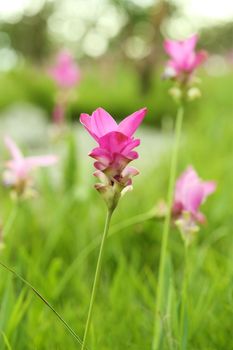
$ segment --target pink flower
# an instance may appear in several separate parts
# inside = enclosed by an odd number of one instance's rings
[[[195,51],[195,48],[198,38],[196,34],[191,37],[185,40],[181,41],[165,40],[164,44],[164,48],[166,52],[170,57],[170,59],[167,64],[167,68],[165,73],[171,77],[175,77],[184,74],[190,75],[195,69],[205,61],[207,57],[207,53],[202,50],[198,52]]]
[[[6,162],[6,171],[4,175],[4,180],[5,184],[9,186],[13,186],[17,191],[19,188],[21,193],[23,191],[30,180],[30,172],[34,169],[38,167],[46,167],[55,164],[57,161],[57,157],[53,155],[41,156],[24,157],[20,150],[15,143],[10,137],[6,136],[4,140],[5,144],[9,151],[12,157],[12,159]]]
[[[138,157],[138,153],[133,149],[141,144],[139,139],[134,139],[133,135],[146,115],[147,109],[144,108],[136,112],[124,119],[121,123],[117,124],[115,120],[103,108],[99,108],[90,116],[87,114],[81,114],[80,121],[98,144],[98,146],[91,151],[89,155],[96,160],[94,165],[97,170],[94,174],[105,184],[100,184],[96,185],[97,189],[106,190],[106,185],[108,188],[117,184],[120,186],[121,190],[132,185],[132,176],[138,175],[138,170],[132,167],[126,167],[130,162]]]
[[[80,76],[80,71],[72,56],[69,52],[65,51],[61,51],[57,57],[56,63],[53,67],[49,69],[49,73],[51,76],[55,81],[59,87],[64,88],[72,88],[79,83],[81,75]]]
[[[176,183],[174,203],[173,206],[173,214],[176,218],[180,216],[184,212],[189,212],[193,220],[200,223],[204,223],[205,219],[204,215],[199,211],[200,206],[205,202],[206,198],[216,190],[216,183],[213,181],[204,181],[200,179],[193,167],[189,166],[185,172],[179,177]]]

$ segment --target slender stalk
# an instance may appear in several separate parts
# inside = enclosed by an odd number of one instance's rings
[[[93,308],[95,300],[99,282],[101,271],[103,257],[106,240],[108,233],[113,210],[108,210],[106,218],[104,231],[99,252],[95,274],[93,286],[91,295],[90,302],[87,319],[85,329],[83,340],[83,342],[81,350],[84,350],[86,346],[87,338],[91,323],[93,311]]]
[[[65,287],[69,281],[73,276],[76,272],[77,266],[79,266],[82,262],[82,261],[86,259],[88,255],[100,245],[101,241],[101,235],[99,235],[93,239],[80,253],[72,263],[66,271],[65,275],[64,275],[57,286],[55,294],[55,298],[59,296],[61,292]],[[108,239],[122,230],[134,225],[142,223],[146,221],[154,218],[155,216],[154,210],[153,209],[143,214],[140,214],[130,218],[111,226],[111,229],[107,237]]]
[[[37,297],[43,301],[58,318],[70,333],[76,340],[81,346],[82,344],[82,342],[80,338],[75,332],[62,317],[51,305],[33,286],[16,272],[12,269],[6,265],[4,263],[0,262],[0,266],[2,267],[9,272],[10,272],[16,277],[22,281],[26,286],[30,288]]]
[[[157,294],[155,320],[155,324],[153,340],[152,347],[153,350],[161,350],[161,342],[163,338],[163,332],[161,318],[163,319],[164,315],[164,309],[163,304],[164,300],[163,298],[164,294],[165,266],[167,254],[168,239],[169,235],[169,231],[171,219],[171,213],[175,181],[177,165],[178,154],[182,125],[184,110],[181,104],[178,109],[177,114],[175,126],[175,136],[174,144],[171,161],[169,182],[167,200],[168,205],[168,209],[166,215],[163,229],[162,242],[160,257],[159,268],[159,273],[157,289]]]
[[[186,330],[187,330],[186,326],[187,326],[185,319],[186,318],[187,298],[188,277],[188,246],[189,245],[185,244],[184,261],[184,269],[182,285],[182,294],[181,305],[180,324],[180,350],[185,350],[187,347],[187,334]]]

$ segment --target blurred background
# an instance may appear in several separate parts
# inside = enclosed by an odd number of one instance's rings
[[[175,110],[171,99],[167,99],[168,82],[162,82],[161,78],[165,57],[162,45],[164,38],[183,39],[197,31],[200,35],[199,46],[209,51],[210,57],[203,70],[204,75],[223,79],[233,67],[233,5],[231,0],[212,1],[208,0],[172,0],[168,1],[152,0],[14,0],[8,1],[0,0],[0,85],[3,89],[0,95],[0,114],[14,105],[13,111],[18,117],[23,106],[26,114],[30,114],[34,105],[36,112],[49,120],[53,110],[56,87],[47,74],[47,69],[54,61],[56,54],[63,49],[69,50],[74,56],[80,67],[82,78],[76,89],[74,98],[70,104],[68,117],[77,120],[80,112],[91,112],[100,105],[116,116],[120,118],[145,105],[149,107],[149,114],[145,121],[157,127],[170,125],[169,121]]]
[[[103,230],[105,205],[94,188],[93,161],[87,155],[94,144],[78,122],[80,112],[92,113],[100,105],[119,120],[147,105],[148,114],[136,134],[143,140],[139,149],[140,157],[134,164],[141,172],[134,180],[134,191],[125,196],[114,215],[113,222],[117,234],[109,239],[101,286],[94,316],[94,325],[90,339],[90,349],[112,350],[127,349],[137,350],[150,349],[153,330],[154,308],[163,222],[154,219],[136,223],[119,230],[121,223],[150,211],[167,192],[173,126],[177,108],[168,93],[171,83],[162,79],[166,58],[163,48],[163,38],[183,39],[198,31],[200,38],[197,48],[209,51],[209,58],[197,73],[202,97],[188,104],[185,113],[177,174],[181,173],[189,164],[193,164],[201,178],[217,181],[217,191],[202,207],[209,223],[202,227],[191,255],[189,350],[229,350],[232,336],[233,284],[232,254],[233,248],[232,231],[233,175],[232,161],[233,139],[233,0],[169,0],[0,0],[0,137],[1,169],[10,155],[3,142],[3,135],[7,134],[13,138],[26,155],[54,153],[59,155],[59,163],[51,169],[38,171],[36,186],[39,196],[21,203],[13,220],[14,204],[7,189],[0,185],[0,243],[1,239],[1,225],[11,222],[11,232],[4,238],[5,248],[0,251],[0,258],[30,281],[74,327],[81,337],[83,333],[98,250],[93,242]],[[32,350],[77,349],[77,345],[45,307],[15,279],[0,269],[0,349]],[[57,54],[63,50],[69,50],[79,67],[81,78],[69,92],[59,87],[49,73],[49,68],[55,67]],[[172,226],[169,240],[174,271],[174,285],[178,295],[174,310],[178,310],[178,306],[183,270],[183,243],[177,230]],[[54,123],[54,107],[66,103],[65,131]],[[172,329],[171,333],[176,343],[178,338]]]

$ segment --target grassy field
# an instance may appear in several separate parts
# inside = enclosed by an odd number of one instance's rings
[[[55,148],[63,149],[61,162],[56,166],[59,171],[58,177],[49,170],[39,172],[37,179],[38,197],[16,205],[10,200],[8,190],[1,188],[0,210],[2,223],[9,223],[0,260],[13,268],[39,290],[82,338],[83,334],[98,251],[99,236],[103,229],[106,208],[99,195],[92,186],[95,181],[90,171],[92,160],[80,151],[79,138],[75,138],[77,155],[73,143],[73,132]],[[233,267],[232,262],[233,242],[232,238],[233,226],[232,204],[233,200],[233,168],[232,77],[204,77],[202,87],[203,95],[201,99],[190,106],[185,116],[178,166],[179,174],[188,164],[193,164],[202,178],[216,180],[218,185],[217,191],[202,208],[209,222],[202,227],[197,240],[189,251],[188,330],[188,350],[232,350]],[[166,198],[170,154],[169,150],[156,153],[150,151],[155,143],[145,140],[148,162],[137,164],[142,174],[135,179],[133,191],[123,198],[114,216],[106,250],[100,288],[98,294],[88,343],[91,350],[151,350],[160,246],[163,222],[140,215],[150,211],[160,198]],[[4,270],[0,268],[0,350],[50,350],[79,349],[80,347],[55,316],[22,282]],[[163,321],[166,337],[164,350],[179,349],[178,317],[181,294],[181,283],[183,272],[184,248],[178,231],[172,227],[169,242],[171,265],[169,282],[169,298],[167,317]],[[1,161],[8,156],[2,151]],[[156,111],[156,93],[154,99]]]

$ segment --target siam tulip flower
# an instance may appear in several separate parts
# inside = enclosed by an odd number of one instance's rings
[[[15,143],[10,137],[6,136],[4,140],[5,144],[9,151],[12,157],[12,159],[6,162],[6,170],[3,176],[3,179],[6,186],[12,187],[19,196],[24,194],[27,189],[31,187],[32,181],[30,174],[31,174],[31,171],[39,167],[46,167],[55,164],[57,161],[57,156],[53,155],[38,156],[24,157],[22,153]]]
[[[146,115],[147,109],[144,108],[134,113],[126,118],[118,125],[108,112],[101,108],[98,108],[91,116],[87,114],[81,114],[80,120],[86,129],[98,144],[98,146],[91,151],[89,155],[96,160],[94,165],[97,170],[94,174],[101,182],[94,187],[101,193],[109,206],[115,207],[121,195],[132,188],[132,177],[139,173],[137,169],[127,165],[132,161],[138,158],[138,154],[134,149],[140,144],[140,140],[133,137],[133,135]]]
[[[58,54],[56,62],[56,64],[48,70],[50,75],[54,80],[60,88],[69,89],[74,87],[79,83],[81,75],[80,72],[79,68],[75,62],[74,59],[71,54],[67,51],[63,51]]]
[[[55,65],[48,70],[49,75],[53,78],[58,88],[57,93],[55,97],[55,106],[53,112],[53,122],[59,126],[59,127],[64,126],[66,110],[68,105],[76,96],[76,93],[74,96],[74,88],[79,84],[81,76],[79,67],[75,62],[73,56],[67,51],[63,51],[58,54],[57,59]]]
[[[138,170],[128,165],[132,160],[138,158],[138,154],[134,149],[140,144],[140,140],[132,137],[146,115],[147,109],[144,108],[132,114],[124,119],[121,123],[117,124],[110,114],[100,107],[93,112],[91,116],[87,114],[81,114],[80,121],[93,138],[99,144],[89,154],[95,161],[94,165],[97,170],[94,174],[101,182],[95,185],[96,188],[102,196],[107,205],[107,213],[104,230],[101,242],[94,280],[83,339],[82,350],[86,349],[87,338],[90,329],[95,299],[99,282],[104,250],[109,229],[112,215],[117,205],[120,198],[124,193],[132,188],[132,177],[138,174]]]
[[[207,52],[202,50],[198,52],[194,51],[198,40],[198,36],[196,34],[191,37],[182,41],[165,40],[164,45],[165,52],[170,56],[170,60],[168,61],[167,66],[165,73],[168,77],[174,78],[178,77],[185,78],[190,76],[196,68],[200,65],[207,59]]]
[[[205,181],[201,180],[196,172],[190,165],[185,172],[178,178],[176,184],[173,207],[172,212],[176,224],[179,228],[183,237],[186,240],[192,239],[193,233],[197,232],[199,228],[198,224],[203,224],[205,221],[205,217],[200,211],[200,206],[205,202],[206,198],[216,190],[216,183],[213,181]]]

